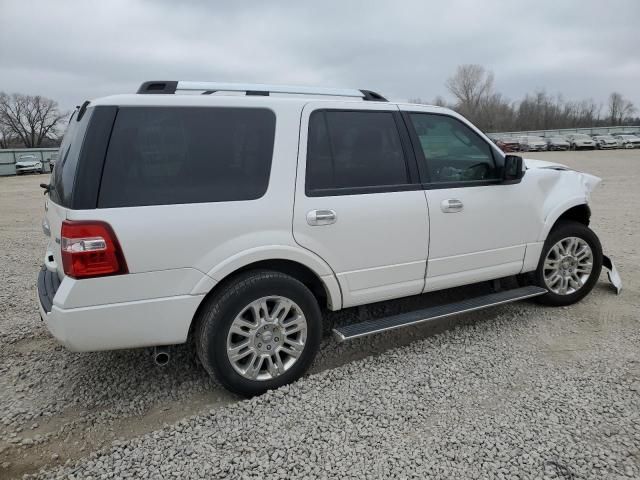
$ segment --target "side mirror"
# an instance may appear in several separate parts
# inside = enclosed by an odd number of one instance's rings
[[[523,161],[522,157],[514,155],[505,155],[504,172],[503,180],[507,181],[519,181],[524,175],[525,171],[523,167]]]

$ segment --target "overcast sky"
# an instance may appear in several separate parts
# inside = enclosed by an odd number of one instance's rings
[[[460,63],[479,63],[494,72],[496,89],[514,101],[533,89],[544,88],[550,93],[562,93],[566,99],[592,98],[605,104],[609,92],[617,90],[640,107],[640,0],[584,1],[445,0],[435,1],[374,1],[256,2],[238,1],[227,7],[216,1],[58,1],[0,0],[0,91],[39,94],[56,99],[66,110],[86,99],[112,94],[134,92],[143,80],[201,80],[355,87],[375,90],[392,99],[401,100],[418,97],[431,100],[439,94],[449,98],[444,83]]]

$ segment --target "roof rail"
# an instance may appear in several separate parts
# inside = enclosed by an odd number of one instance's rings
[[[332,88],[278,85],[256,84],[244,84],[209,82],[179,81],[146,81],[138,89],[137,94],[174,94],[180,91],[199,91],[203,94],[211,94],[218,91],[243,92],[249,95],[267,96],[272,93],[334,96],[360,98],[366,101],[388,101],[378,93],[367,90],[340,88]]]

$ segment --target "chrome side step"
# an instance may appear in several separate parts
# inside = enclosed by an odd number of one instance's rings
[[[457,302],[430,307],[392,316],[369,320],[358,323],[338,327],[333,330],[334,335],[340,342],[420,323],[503,304],[547,294],[547,289],[535,286],[527,286],[519,288],[497,292]]]

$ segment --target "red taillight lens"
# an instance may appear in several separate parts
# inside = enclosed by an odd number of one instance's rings
[[[66,221],[62,223],[61,240],[62,261],[65,274],[76,279],[129,273],[118,241],[112,229],[107,223],[96,221]]]

